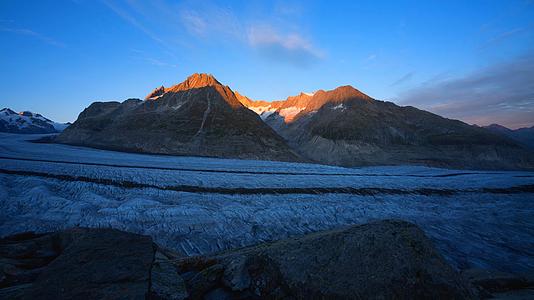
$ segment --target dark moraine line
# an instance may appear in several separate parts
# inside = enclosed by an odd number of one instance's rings
[[[501,173],[463,172],[434,175],[418,175],[408,174],[404,175],[386,174],[363,174],[341,173],[326,173],[308,172],[309,173],[294,172],[258,171],[223,170],[207,169],[178,168],[174,167],[157,167],[133,165],[122,165],[101,163],[83,162],[77,162],[58,160],[52,160],[28,158],[19,158],[0,156],[0,159],[11,160],[41,162],[67,164],[80,165],[101,166],[117,168],[136,168],[143,169],[164,170],[179,171],[194,172],[217,173],[244,174],[259,175],[285,175],[308,176],[343,176],[366,177],[419,177],[423,178],[436,177],[448,177],[466,175],[484,174],[488,175],[497,174]]]
[[[0,169],[1,174],[42,177],[74,182],[86,182],[134,189],[135,188],[152,188],[154,189],[196,193],[207,193],[237,195],[270,194],[327,194],[331,193],[340,194],[350,194],[366,196],[383,195],[428,195],[451,196],[460,193],[491,193],[504,194],[527,193],[534,193],[534,185],[523,185],[506,188],[494,188],[472,189],[461,190],[453,189],[444,189],[422,188],[407,190],[399,189],[381,188],[327,187],[287,188],[243,188],[239,187],[233,188],[192,186],[188,185],[160,186],[150,184],[127,181],[93,178],[82,176],[77,176],[54,174],[30,171],[23,171]]]

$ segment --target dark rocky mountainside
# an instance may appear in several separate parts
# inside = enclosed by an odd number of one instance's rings
[[[483,127],[493,132],[504,135],[529,148],[534,151],[534,126],[529,128],[521,128],[513,130],[498,124],[491,124],[491,125]]]
[[[346,166],[415,164],[443,167],[485,169],[503,169],[534,168],[534,156],[520,144],[509,138],[480,127],[468,125],[460,121],[447,119],[434,114],[411,107],[402,107],[389,102],[375,100],[350,86],[343,86],[330,91],[318,91],[313,94],[302,94],[296,97],[290,97],[285,101],[262,111],[264,121],[284,137],[299,154],[316,162]],[[256,111],[264,104],[251,101],[248,105]]]
[[[255,114],[244,106],[237,100],[236,95],[230,88],[219,83],[213,76],[205,74],[194,74],[181,83],[169,88],[160,87],[147,96],[146,100],[130,99],[123,102],[95,102],[83,111],[75,122],[56,139],[62,143],[128,151],[180,155],[190,155],[292,161],[299,159],[282,138],[278,135]]]
[[[0,110],[0,132],[32,134],[55,133],[63,131],[69,124],[64,124],[55,122],[39,114],[26,111],[18,113],[8,108],[4,108]]]
[[[0,239],[0,299],[187,299],[447,299],[466,299],[498,293],[532,295],[532,282],[522,277],[484,270],[468,270],[460,274],[449,266],[418,227],[405,221],[385,220],[340,229],[313,233],[299,237],[222,252],[207,256],[187,257],[160,247],[153,243],[150,237],[108,229],[76,228],[49,234],[25,233]]]

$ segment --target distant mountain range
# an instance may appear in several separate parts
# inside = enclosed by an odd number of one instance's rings
[[[514,138],[495,131],[444,118],[434,114],[411,107],[401,107],[389,102],[376,100],[350,86],[342,86],[330,91],[319,90],[314,93],[302,93],[282,101],[255,101],[234,91],[207,74],[194,74],[181,83],[170,88],[158,87],[143,100],[131,99],[121,102],[95,102],[82,112],[75,123],[58,136],[57,142],[117,150],[179,155],[194,155],[291,161],[308,161],[345,166],[417,164],[443,167],[493,169],[534,168],[534,155]]]
[[[0,110],[0,132],[33,134],[42,133],[55,133],[63,131],[69,124],[59,123],[53,121],[39,114],[26,111],[18,113],[8,108],[4,108]]]
[[[493,124],[484,127],[493,132],[507,136],[521,144],[533,150],[534,150],[534,126],[529,128],[521,128],[513,130],[498,124]]]

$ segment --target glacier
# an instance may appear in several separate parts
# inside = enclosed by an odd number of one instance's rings
[[[0,138],[0,237],[27,230],[45,232],[74,226],[109,227],[150,235],[160,244],[187,255],[205,254],[316,231],[387,218],[404,219],[418,224],[435,243],[436,247],[452,265],[459,269],[475,267],[525,273],[534,273],[534,172],[516,171],[485,171],[453,170],[413,166],[395,166],[348,168],[312,164],[263,161],[153,155],[116,152],[57,144],[35,143],[29,142],[48,135],[22,135],[1,133]]]

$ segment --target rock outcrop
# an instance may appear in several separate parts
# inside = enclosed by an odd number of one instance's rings
[[[462,299],[473,297],[472,289],[442,258],[419,228],[407,222],[386,220],[342,229],[320,232],[290,239],[198,257],[186,257],[158,247],[149,237],[110,229],[95,229],[77,228],[49,234],[26,233],[0,239],[0,299],[141,299],[145,298],[158,299],[323,299],[385,298]]]
[[[534,278],[488,270],[470,269],[458,273],[449,266],[420,229],[411,223],[394,220],[385,220],[333,230],[197,257],[187,257],[156,245],[150,237],[111,229],[78,228],[47,234],[24,233],[0,239],[0,299],[272,299],[460,299],[502,297],[513,299],[528,299],[534,295]]]
[[[126,233],[108,229],[73,229],[57,233],[49,234],[26,234],[5,238],[0,243],[0,252],[2,259],[2,275],[0,295],[5,299],[96,299],[125,297],[133,299],[143,297],[149,287],[150,270],[153,259],[153,244],[149,237]]]
[[[160,87],[147,96],[146,100],[131,99],[123,102],[95,102],[83,111],[75,122],[56,139],[62,143],[125,151],[180,155],[192,155],[237,158],[294,161],[299,159],[282,138],[267,125],[254,113],[242,105],[238,100],[235,93],[227,86],[223,85],[212,76],[207,74],[194,74],[181,83],[169,88]]]
[[[403,221],[382,221],[330,231],[320,232],[296,238],[226,252],[210,256],[183,259],[177,263],[192,296],[197,299],[214,295],[228,299],[385,299],[464,299],[472,296],[469,288],[435,250],[422,231],[414,225]]]

